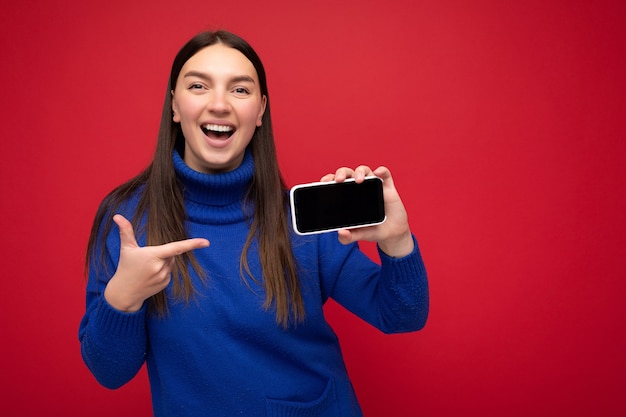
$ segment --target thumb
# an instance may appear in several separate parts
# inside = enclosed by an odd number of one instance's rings
[[[342,229],[338,231],[338,239],[341,244],[346,245],[354,242],[361,241],[372,241],[371,230],[373,230],[373,226],[366,226],[362,227],[348,229]]]
[[[128,246],[134,247],[138,247],[132,225],[126,218],[119,214],[113,215],[113,221],[118,225],[120,235],[121,247]]]
[[[341,244],[346,245],[351,243],[355,241],[356,240],[354,237],[354,232],[350,230],[346,229],[342,229],[338,231],[338,239]]]

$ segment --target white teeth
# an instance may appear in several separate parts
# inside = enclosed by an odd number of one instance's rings
[[[232,126],[221,125],[213,124],[207,124],[202,126],[204,129],[217,132],[229,132],[233,130]]]

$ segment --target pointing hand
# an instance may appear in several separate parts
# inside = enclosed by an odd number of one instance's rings
[[[188,239],[155,246],[139,247],[131,223],[121,215],[117,214],[112,218],[118,226],[120,235],[120,257],[116,272],[108,283],[103,296],[111,306],[121,311],[128,312],[138,311],[142,306],[145,300],[158,293],[168,285],[171,279],[171,271],[176,256],[192,250],[203,248],[209,246],[209,241],[201,238]]]

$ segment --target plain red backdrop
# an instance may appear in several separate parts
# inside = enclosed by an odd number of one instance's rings
[[[115,392],[97,385],[81,361],[76,331],[84,308],[83,256],[88,233],[97,204],[110,189],[140,171],[151,158],[171,59],[184,41],[202,29],[223,27],[246,37],[262,56],[267,70],[281,167],[289,184],[314,180],[342,165],[385,164],[391,168],[426,260],[431,286],[431,314],[425,330],[416,333],[385,337],[331,303],[327,315],[339,334],[353,382],[367,416],[626,416],[626,346],[625,139],[626,9],[624,1],[451,1],[447,0],[202,2],[190,0],[164,1],[2,1],[0,15],[2,95],[0,134],[4,158],[0,166],[2,282],[0,364],[2,384],[0,414],[7,416],[148,416],[151,412],[146,373]]]

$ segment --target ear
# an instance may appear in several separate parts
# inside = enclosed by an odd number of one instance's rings
[[[256,126],[259,127],[262,125],[262,119],[266,108],[267,102],[267,98],[264,94],[263,96],[262,99],[262,105],[257,119]]]
[[[173,121],[177,123],[180,123],[180,116],[176,100],[175,101],[174,90],[171,90],[171,103],[173,115]]]

